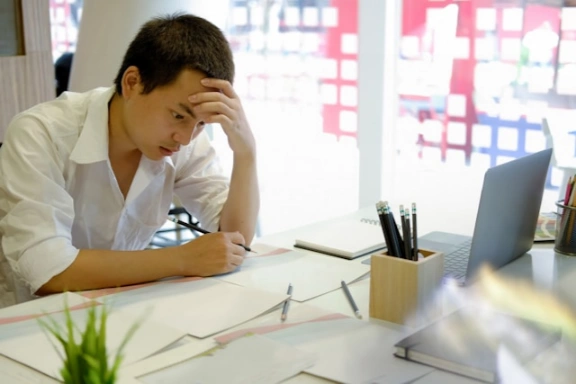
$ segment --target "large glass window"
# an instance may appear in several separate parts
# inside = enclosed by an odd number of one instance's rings
[[[358,193],[358,152],[356,140],[357,128],[357,13],[358,5],[356,0],[263,0],[257,1],[233,0],[231,4],[227,34],[232,45],[237,66],[235,88],[242,98],[258,142],[262,203],[260,221],[262,234],[278,231],[357,209]],[[221,152],[226,151],[226,139],[219,130],[214,130],[214,141],[221,144]]]
[[[575,7],[561,0],[535,1],[505,0],[473,0],[467,1],[445,0],[403,0],[402,28],[400,45],[399,86],[400,107],[396,129],[399,135],[397,146],[399,168],[446,170],[447,179],[454,179],[453,170],[466,168],[481,175],[486,168],[544,149],[547,144],[542,128],[542,120],[545,116],[562,114],[573,122],[576,87],[573,74],[576,67],[576,36]],[[557,196],[563,173],[554,166],[546,185],[546,206],[550,207]],[[402,185],[414,187],[411,183],[398,184],[397,194],[403,194]]]
[[[79,25],[82,13],[83,0],[50,0],[50,13],[52,45],[53,61],[58,60],[64,53],[75,52],[77,38]]]

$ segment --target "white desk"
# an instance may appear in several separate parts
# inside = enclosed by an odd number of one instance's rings
[[[571,305],[576,307],[576,258],[555,254],[551,244],[537,245],[527,254],[499,270],[497,275],[533,281],[536,286],[551,292],[555,295]],[[13,377],[25,378],[23,382],[46,383],[55,383],[54,379],[48,378],[0,355],[0,383],[3,374],[9,373]],[[349,316],[353,316],[351,309],[341,290],[337,290],[311,300],[306,303],[334,312],[342,313]],[[389,329],[399,329],[399,325],[368,319],[369,293],[369,278],[350,284],[351,292],[366,320],[378,323]],[[260,238],[255,242],[287,248],[291,248],[297,235],[327,222],[323,222],[306,226],[281,233],[267,236]],[[415,382],[419,384],[454,382],[474,382],[462,377],[449,374],[439,373]],[[213,345],[212,339],[199,340],[190,338],[190,343],[183,347],[189,351],[194,350],[201,352]],[[287,382],[291,383],[319,383],[328,381],[306,374],[301,374]],[[345,218],[355,217],[359,218],[373,216],[372,208],[367,208],[346,216]],[[443,220],[443,225],[433,228],[439,230],[453,230],[453,222]],[[420,233],[424,234],[432,229],[426,220],[422,220]],[[151,364],[148,360],[134,364],[142,366]],[[352,263],[361,262],[365,257],[350,261]]]

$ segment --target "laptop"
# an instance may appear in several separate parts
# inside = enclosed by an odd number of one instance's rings
[[[445,278],[456,280],[458,284],[464,285],[474,279],[481,266],[487,263],[496,270],[526,253],[532,247],[551,157],[553,149],[547,149],[488,169],[485,174],[474,228],[473,237],[436,231],[418,238],[418,247],[444,252],[444,272]]]

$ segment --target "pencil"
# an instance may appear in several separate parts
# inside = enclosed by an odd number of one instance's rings
[[[573,186],[573,183],[574,181],[572,176],[571,175],[567,183],[565,191],[564,204],[565,205],[567,205],[569,202]]]
[[[416,203],[412,203],[412,226],[413,248],[413,259],[414,261],[418,261],[419,250],[418,249],[418,244],[417,223],[417,214]]]
[[[388,226],[390,230],[391,243],[387,249],[392,250],[392,255],[399,257],[403,257],[402,253],[403,247],[403,243],[401,240],[400,234],[392,213],[388,204],[385,201],[384,212],[384,216],[388,222]]]
[[[380,222],[387,249],[386,253],[390,256],[394,256],[391,244],[392,242],[390,235],[390,230],[388,226],[388,222],[384,215],[384,202],[380,201],[381,202],[376,203],[376,207]]]
[[[404,207],[403,205],[400,205],[400,215],[402,234],[402,238],[404,242],[403,246],[401,250],[401,257],[407,259],[405,258],[409,258],[411,259],[410,255],[407,252],[407,244],[406,242],[408,241],[406,229],[406,223]]]
[[[354,311],[355,315],[358,319],[362,319],[362,316],[353,298],[345,281],[343,280],[342,279],[341,284],[342,288],[348,301],[351,306],[353,311]]]
[[[212,233],[196,225],[182,221],[174,217],[167,217],[167,220],[183,226],[187,228],[203,234],[209,234]],[[257,253],[253,251],[252,252],[251,248],[242,244],[237,244],[247,251],[250,252]]]
[[[281,315],[281,321],[285,321],[286,320],[289,307],[289,302],[290,302],[293,289],[293,287],[291,283],[289,283],[287,293],[289,296],[284,303]]]
[[[403,230],[405,254],[407,260],[413,260],[412,251],[412,240],[410,224],[410,210],[407,208],[405,211],[405,215],[404,226]]]

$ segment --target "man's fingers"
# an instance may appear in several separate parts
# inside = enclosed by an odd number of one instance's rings
[[[232,255],[229,260],[229,264],[233,266],[233,267],[237,267],[243,264],[244,258],[243,256],[236,255]]]
[[[226,232],[226,237],[227,235],[228,240],[235,244],[240,245],[238,244],[245,245],[245,240],[243,236],[240,232],[236,231],[237,232]]]
[[[237,98],[237,95],[232,86],[228,81],[220,79],[210,78],[205,78],[200,81],[205,87],[214,88],[221,90],[227,97],[232,98]]]

